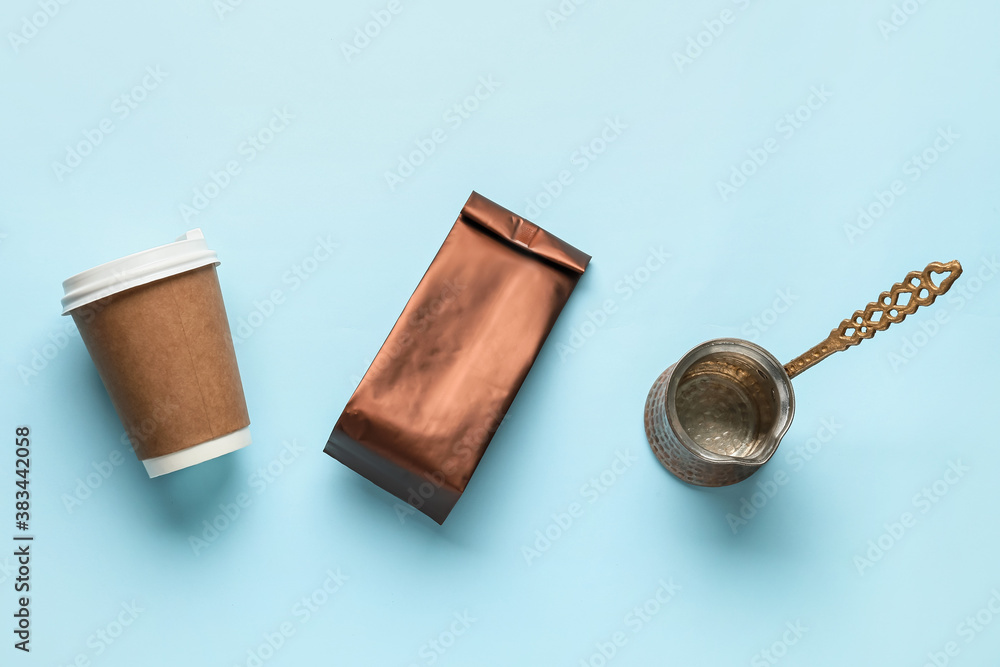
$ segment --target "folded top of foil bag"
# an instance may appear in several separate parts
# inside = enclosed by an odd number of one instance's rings
[[[466,487],[557,318],[590,260],[589,256],[528,221],[473,192],[338,421],[325,448],[326,453],[442,524]]]

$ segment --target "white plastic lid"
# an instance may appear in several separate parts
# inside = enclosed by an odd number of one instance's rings
[[[194,229],[179,237],[175,242],[137,253],[106,263],[73,276],[63,282],[64,294],[62,301],[64,315],[77,308],[117,293],[201,267],[220,264],[216,251],[210,250],[200,229]]]
[[[237,431],[192,447],[158,457],[142,461],[149,477],[153,478],[192,466],[224,455],[245,447],[251,443],[251,438],[249,426]]]

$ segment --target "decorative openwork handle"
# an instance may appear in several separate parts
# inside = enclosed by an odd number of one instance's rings
[[[932,262],[922,271],[911,271],[903,281],[892,286],[890,290],[881,293],[878,299],[842,322],[825,340],[783,366],[789,378],[793,378],[832,354],[858,344],[864,339],[872,338],[876,332],[887,329],[890,324],[902,321],[908,315],[916,311],[919,306],[931,305],[939,295],[945,294],[962,272],[962,266],[955,260],[947,263]],[[935,285],[934,276],[948,275]]]

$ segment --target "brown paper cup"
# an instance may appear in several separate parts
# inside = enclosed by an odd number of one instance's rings
[[[249,418],[231,335],[216,270],[217,258],[207,247],[199,229],[171,244],[133,255],[75,276],[65,282],[64,314],[71,314],[138,456],[151,478],[179,470],[250,445]]]

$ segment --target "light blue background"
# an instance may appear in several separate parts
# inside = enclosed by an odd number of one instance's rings
[[[41,8],[33,0],[10,0],[1,12],[0,277],[3,287],[1,427],[7,441],[19,423],[33,428],[34,636],[30,657],[11,649],[12,561],[0,572],[2,664],[69,665],[81,655],[96,665],[247,665],[267,635],[289,621],[296,631],[265,664],[430,665],[428,642],[448,635],[456,612],[476,619],[435,665],[602,664],[597,646],[623,631],[628,639],[608,664],[752,665],[798,621],[808,630],[792,647],[776,646],[781,665],[920,665],[952,640],[962,652],[950,664],[985,665],[1000,650],[1000,618],[967,639],[958,626],[985,606],[1000,583],[995,475],[1000,280],[989,262],[1000,251],[997,3],[925,2],[898,31],[882,34],[893,2],[586,2],[553,27],[557,1],[409,2],[350,62],[341,51],[386,3],[245,2],[220,17],[210,0],[162,4],[70,2],[23,44],[10,41]],[[334,422],[473,188],[523,215],[562,169],[573,179],[533,220],[594,257],[463,498],[443,528],[421,516],[398,518],[395,500],[321,452]],[[81,269],[168,241],[199,226],[223,260],[219,273],[234,328],[278,289],[284,302],[237,348],[256,440],[249,450],[153,481],[121,443],[121,427],[78,335],[61,336],[60,282]],[[741,486],[711,490],[685,486],[663,470],[646,445],[641,421],[645,393],[658,374],[697,342],[718,336],[750,336],[787,362],[912,269],[958,257],[966,268],[951,297],[796,379],[796,420],[772,463]],[[383,174],[438,127],[448,138],[402,185],[391,191]],[[242,492],[253,502],[211,546],[195,554],[188,540]],[[770,137],[779,150],[725,202],[716,185]],[[726,518],[779,470],[789,482],[735,535]],[[231,159],[243,169],[200,214],[185,220],[179,209]],[[52,165],[107,117],[115,129],[61,181]],[[13,447],[0,450],[0,545],[13,533]],[[908,510],[917,521],[873,566],[859,573],[855,560]],[[898,178],[907,189],[869,229],[850,240],[845,228]],[[71,512],[63,501],[117,449],[127,461]],[[350,579],[304,624],[293,609],[338,569]],[[584,513],[529,565],[523,552],[575,501]],[[295,117],[252,162],[238,147],[267,124],[276,108]],[[953,460],[970,469],[926,514],[912,498],[943,476]],[[628,126],[584,172],[573,153],[599,135],[608,118]],[[501,84],[458,128],[443,114],[476,90],[480,76]],[[776,124],[823,85],[832,94],[790,138]],[[305,449],[261,494],[249,478],[277,457],[287,441]],[[656,593],[662,579],[681,590],[637,631],[625,616]],[[959,138],[915,181],[906,163],[949,128]],[[158,65],[167,75],[125,119],[114,104]],[[680,70],[674,58],[727,8],[732,22]],[[636,460],[595,502],[584,484],[610,467],[619,451]],[[133,600],[144,610],[109,648],[93,638]],[[339,246],[296,290],[289,273],[313,254],[319,237]],[[816,436],[824,418],[839,424],[837,435],[804,465],[788,458]],[[636,274],[654,248],[672,255],[659,271]],[[617,310],[597,328],[585,323],[609,299]],[[36,353],[54,356],[37,375],[22,376]],[[626,274],[648,279],[631,295],[620,285]],[[792,294],[786,313],[769,312],[781,291]]]

